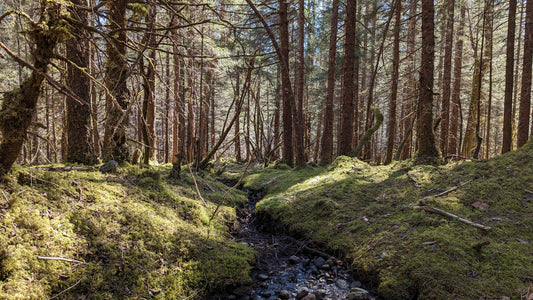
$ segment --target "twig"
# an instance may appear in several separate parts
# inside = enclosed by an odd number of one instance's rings
[[[9,199],[3,190],[2,189],[2,193],[4,197],[7,202],[7,203],[9,207],[10,203]]]
[[[76,286],[82,281],[83,277],[81,278],[73,285],[64,290],[57,294],[49,298],[49,299],[53,299],[58,297],[66,292],[70,290]]]
[[[408,173],[407,172],[407,176],[411,181],[416,188],[421,188],[421,185]]]
[[[78,260],[66,258],[60,257],[54,257],[40,256],[36,256],[37,259],[44,260],[56,260],[68,262],[73,263],[87,264],[86,263]]]
[[[186,166],[188,167],[188,168],[194,183],[196,191],[198,196],[202,202],[204,207],[207,207],[207,205],[199,190],[197,182],[190,167],[190,164]]]
[[[452,192],[465,185],[473,181],[473,179],[471,179],[459,185],[445,191],[435,195],[432,195],[424,197],[425,198],[439,197],[447,194]]]
[[[490,241],[485,241],[472,245],[472,249],[473,248],[478,251],[480,251],[482,247],[487,245],[490,244]]]
[[[206,189],[207,187],[210,191],[215,192],[216,192],[213,187],[211,187],[208,183],[204,184],[206,185]]]
[[[220,207],[225,201],[226,196],[232,191],[239,186],[243,179],[250,165],[251,165],[252,159],[250,158],[239,180],[236,184],[226,191],[221,200],[217,205],[216,209],[215,210],[209,220],[209,224],[211,222],[216,215]]]
[[[490,231],[493,229],[492,228],[481,224],[475,223],[471,221],[461,218],[456,215],[450,213],[443,210],[432,207],[426,206],[414,206],[413,209],[422,210],[431,212],[443,215],[459,221],[468,225],[470,225],[477,228],[482,229],[486,231]]]

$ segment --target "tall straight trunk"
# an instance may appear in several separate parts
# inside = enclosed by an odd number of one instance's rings
[[[107,115],[105,127],[103,156],[105,160],[113,159],[119,162],[126,161],[129,157],[129,151],[126,144],[127,138],[126,138],[129,121],[128,110],[130,102],[127,81],[130,74],[126,54],[126,49],[127,37],[125,29],[126,25],[126,21],[125,17],[128,0],[117,0],[108,3],[109,11],[109,30],[112,34],[112,38],[108,40],[107,49],[107,58],[105,80],[106,87],[111,94],[107,95],[106,104],[106,115]]]
[[[447,153],[458,154],[460,145],[458,132],[459,126],[459,118],[461,105],[460,104],[460,99],[462,75],[462,67],[463,45],[464,45],[463,38],[464,31],[463,30],[465,22],[466,10],[465,6],[461,4],[461,14],[457,36],[457,40],[455,48],[454,69],[454,80],[452,94],[452,99],[449,132],[449,143],[447,147]]]
[[[344,53],[343,78],[342,99],[341,114],[341,131],[339,134],[339,147],[338,151],[339,155],[347,155],[352,149],[353,122],[354,120],[353,95],[354,87],[354,72],[355,52],[356,46],[355,42],[356,38],[356,24],[357,2],[356,0],[348,0],[347,3],[345,25],[345,36]]]
[[[149,56],[147,60],[146,72],[144,75],[144,81],[143,85],[144,99],[142,107],[142,115],[143,119],[142,124],[143,139],[145,146],[143,158],[144,160],[144,164],[149,164],[150,160],[156,161],[155,140],[155,91],[156,49],[156,38],[153,27],[156,20],[156,7],[154,3],[150,1],[149,12],[147,17],[148,29],[146,43],[150,50]]]
[[[526,18],[524,46],[523,55],[522,84],[520,94],[520,102],[519,117],[517,133],[517,147],[520,147],[528,141],[529,137],[530,108],[531,102],[532,61],[533,57],[533,1],[527,1],[526,8]]]
[[[188,60],[187,77],[187,87],[185,90],[189,92],[186,96],[188,98],[187,103],[187,112],[186,139],[186,150],[185,159],[187,163],[192,162],[194,156],[195,132],[195,124],[194,103],[194,99],[195,93],[193,88],[194,84],[194,58],[189,56]],[[192,49],[188,54],[194,56]]]
[[[338,16],[339,0],[333,0],[332,15],[331,20],[329,45],[328,68],[327,93],[323,119],[323,131],[321,143],[321,147],[320,164],[325,165],[331,163],[333,156],[333,124],[334,120],[333,109],[334,98],[335,78],[335,57],[336,53],[337,31]]]
[[[513,115],[512,122],[512,127],[511,148],[513,148],[517,132],[517,107],[519,87],[521,78],[519,77],[522,65],[519,63],[521,62],[522,38],[523,26],[525,6],[524,1],[521,1],[520,16],[518,26],[518,40],[515,59],[515,72],[514,77],[513,98],[512,117]]]
[[[69,39],[66,44],[66,55],[70,62],[67,66],[67,85],[83,102],[77,101],[72,97],[68,95],[66,104],[67,114],[67,122],[66,126],[68,143],[66,161],[73,163],[78,163],[90,165],[97,163],[97,159],[93,148],[90,126],[91,119],[90,80],[80,69],[88,69],[90,61],[89,44],[85,31],[77,24],[71,28],[71,32],[76,38]],[[88,13],[82,10],[78,10],[74,8],[69,9],[71,17],[81,24],[87,25]],[[73,5],[87,6],[87,4],[85,0],[72,0]]]
[[[442,104],[440,142],[440,150],[444,158],[447,154],[448,137],[450,118],[450,107],[451,85],[452,59],[452,53],[454,29],[454,20],[455,0],[449,0],[447,4],[447,19],[444,60],[443,62],[444,66],[443,71],[442,94]]]
[[[281,55],[280,60],[283,60],[282,64],[283,68],[281,75],[281,81],[283,108],[282,114],[283,130],[283,137],[282,160],[288,165],[292,167],[294,165],[293,132],[293,102],[294,95],[292,94],[292,90],[289,73],[289,41],[288,18],[288,5],[287,0],[279,0],[279,11],[280,49]]]
[[[100,137],[98,127],[98,105],[101,98],[97,92],[96,85],[94,82],[91,82],[91,88],[90,86],[91,92],[91,117],[92,139],[94,152],[97,158],[100,156]],[[94,74],[96,67],[95,55],[95,51],[91,46],[90,55],[90,73]]]
[[[433,82],[435,50],[434,19],[434,5],[433,0],[422,0],[422,48],[420,80],[419,97],[419,116],[417,134],[419,156],[422,161],[427,161],[431,162],[438,159],[439,153],[435,144],[435,136],[433,130]]]
[[[274,141],[273,145],[274,149],[273,150],[272,159],[279,159],[279,147],[281,134],[280,129],[280,123],[281,115],[280,117],[281,109],[281,90],[279,68],[278,70],[278,75],[276,78],[276,88],[274,100],[275,102],[275,107],[273,125],[273,137],[274,135],[273,141]]]
[[[514,50],[516,22],[516,14],[517,0],[510,0],[509,3],[508,26],[506,48],[506,61],[505,82],[504,101],[503,124],[502,154],[510,151],[512,147],[512,123],[513,117],[512,113],[513,91],[514,56]]]
[[[171,109],[170,100],[170,53],[167,53],[165,63],[165,105],[164,112],[165,114],[163,122],[164,126],[164,148],[163,146],[164,151],[163,155],[164,163],[169,163],[170,161],[169,155],[170,149],[170,132],[171,134],[170,125],[171,120],[170,117],[170,113]]]
[[[304,6],[304,0],[298,0],[298,54],[297,52],[298,61],[296,73],[296,90],[295,88],[296,103],[295,118],[294,116],[296,146],[295,149],[295,163],[296,167],[301,168],[305,166],[306,162],[305,154],[304,135],[305,131],[306,131],[303,111],[304,93],[304,74],[305,70],[304,51],[304,25],[305,27],[304,18],[305,11]]]
[[[487,40],[490,54],[489,55],[489,88],[487,106],[487,117],[486,121],[485,140],[485,159],[488,159],[490,154],[491,127],[492,109],[493,84],[493,42],[492,40],[493,20],[491,20],[491,24],[489,24],[491,33],[490,35],[490,39]]]
[[[391,163],[393,155],[393,150],[395,147],[397,119],[396,115],[397,113],[397,104],[399,72],[399,59],[400,55],[399,51],[400,41],[401,19],[401,1],[396,0],[394,33],[393,50],[393,54],[391,86],[391,95],[389,103],[389,112],[387,146],[384,163],[387,164]]]
[[[242,160],[241,154],[240,131],[240,116],[242,104],[241,102],[240,79],[240,70],[237,66],[236,71],[236,86],[235,90],[236,108],[235,114],[236,118],[235,125],[235,139],[234,143],[235,147],[235,158],[237,162],[243,161]]]

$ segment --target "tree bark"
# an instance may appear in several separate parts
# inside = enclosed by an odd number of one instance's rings
[[[422,0],[422,50],[420,80],[419,103],[419,115],[417,135],[418,145],[418,154],[421,161],[428,162],[434,162],[438,160],[439,154],[435,144],[435,136],[433,130],[433,87],[434,61],[435,53],[434,49],[435,45],[434,28],[434,5],[433,0]]]
[[[333,124],[334,120],[333,109],[334,98],[335,78],[335,62],[336,50],[337,34],[338,12],[339,0],[333,0],[332,15],[331,20],[329,45],[328,66],[327,93],[323,121],[323,131],[321,143],[320,165],[325,165],[331,163],[333,156]]]
[[[513,117],[512,115],[513,85],[514,63],[514,50],[516,22],[516,14],[517,0],[510,0],[509,3],[508,26],[506,48],[506,62],[505,81],[504,102],[503,127],[502,154],[510,151],[512,144],[512,121]]]
[[[155,91],[156,49],[156,38],[153,27],[156,20],[156,7],[154,3],[150,2],[148,14],[146,20],[148,24],[148,30],[146,40],[146,45],[150,50],[146,68],[143,77],[143,90],[144,96],[142,108],[142,129],[144,145],[144,152],[143,156],[144,164],[148,165],[152,161],[156,161],[155,140]]]
[[[463,38],[464,31],[463,31],[466,13],[466,7],[461,4],[461,15],[459,23],[459,28],[457,34],[457,40],[455,48],[454,69],[454,80],[452,94],[452,100],[449,133],[449,143],[447,147],[447,153],[455,154],[459,154],[459,148],[460,146],[458,133],[460,109],[460,99],[462,75],[462,67],[463,45],[464,45]]]
[[[295,154],[295,164],[297,168],[303,168],[306,163],[304,140],[305,126],[303,110],[304,94],[304,78],[305,72],[304,49],[304,25],[305,27],[304,18],[305,11],[304,6],[304,0],[298,0],[298,54],[297,52],[298,60],[296,78],[296,105],[294,121],[295,127],[295,137],[296,141]]]
[[[517,148],[522,146],[529,140],[529,131],[531,96],[532,70],[533,48],[533,1],[527,1],[526,6],[526,17],[525,34],[523,56],[522,83],[520,97],[519,122],[517,132]]]
[[[290,80],[289,69],[289,41],[288,18],[288,5],[287,0],[279,0],[280,38],[280,49],[281,55],[280,59],[282,67],[281,82],[283,108],[282,112],[283,132],[283,137],[282,160],[288,165],[292,167],[294,166],[293,135],[293,124],[292,115],[294,99]]]
[[[450,106],[451,84],[452,62],[452,52],[454,29],[454,19],[455,1],[451,0],[447,4],[447,19],[444,60],[443,62],[444,66],[443,71],[442,94],[442,112],[441,114],[442,118],[441,122],[440,143],[441,154],[445,157],[447,156],[448,137],[450,118]]]
[[[397,104],[399,72],[399,59],[400,55],[399,51],[400,41],[401,19],[401,1],[396,0],[395,15],[394,37],[393,46],[393,52],[391,94],[389,104],[388,136],[386,154],[384,164],[390,164],[393,157],[393,150],[395,147],[397,120]]]

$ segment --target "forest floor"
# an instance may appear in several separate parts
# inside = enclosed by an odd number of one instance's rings
[[[147,168],[121,166],[116,174],[101,174],[97,168],[59,165],[16,167],[11,176],[0,187],[0,299],[140,299],[207,299],[242,288],[250,295],[274,297],[274,291],[267,285],[275,278],[293,279],[291,273],[306,272],[315,265],[314,283],[339,287],[360,282],[382,299],[524,299],[533,281],[533,144],[529,143],[521,149],[487,161],[461,161],[439,166],[418,165],[415,159],[384,166],[373,166],[356,159],[340,157],[328,167],[310,166],[300,170],[293,170],[281,164],[250,170],[244,179],[243,189],[264,194],[255,207],[255,225],[263,226],[261,232],[245,233],[247,193],[236,189],[224,197],[229,188],[213,172],[201,172],[195,176],[205,205],[198,196],[193,179],[185,168],[180,180],[168,179],[170,165]],[[235,182],[243,173],[244,165],[230,164],[221,176]],[[280,261],[288,269],[286,276],[277,276],[268,261]],[[321,267],[328,264],[327,255],[336,267],[323,272]],[[456,215],[451,217],[432,212],[431,207]],[[464,223],[462,218],[486,227],[479,228]],[[223,199],[224,203],[211,221],[215,208]],[[299,286],[289,287],[292,298]],[[245,241],[243,232],[252,238]]]

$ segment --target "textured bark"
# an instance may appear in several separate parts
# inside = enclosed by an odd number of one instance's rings
[[[295,139],[295,163],[296,167],[300,168],[304,167],[306,163],[304,141],[304,134],[306,130],[305,126],[303,110],[304,94],[304,75],[305,70],[304,51],[304,25],[305,27],[304,18],[305,11],[304,6],[304,0],[298,0],[298,54],[297,52],[298,61],[296,75],[296,106],[294,119]]]
[[[235,128],[235,139],[234,143],[235,149],[235,158],[237,162],[243,161],[242,160],[241,154],[240,131],[240,116],[242,104],[241,101],[242,101],[240,95],[241,94],[240,89],[240,73],[239,68],[235,68],[236,74],[236,84],[235,93],[236,109],[235,113],[236,117]]]
[[[105,160],[113,159],[119,162],[126,161],[129,157],[129,151],[126,144],[127,139],[126,137],[129,124],[128,109],[130,103],[129,92],[127,85],[127,80],[130,74],[126,54],[126,42],[127,38],[125,29],[126,25],[125,17],[128,0],[116,0],[108,3],[109,11],[109,32],[112,33],[107,45],[107,61],[105,79],[105,84],[110,93],[106,99],[106,119],[103,148],[103,156]]]
[[[442,94],[442,110],[441,117],[442,115],[440,138],[440,149],[443,156],[446,157],[447,153],[448,137],[450,118],[450,107],[451,85],[452,61],[452,52],[454,29],[454,20],[455,0],[449,0],[447,4],[447,19],[444,60],[443,62],[444,66],[443,71]]]
[[[461,81],[462,73],[462,65],[463,47],[464,43],[462,38],[464,33],[463,29],[464,27],[466,12],[466,7],[461,4],[461,16],[460,18],[455,49],[454,68],[454,80],[452,94],[451,113],[450,117],[449,136],[449,143],[447,149],[447,153],[454,154],[459,154],[459,147],[460,147],[458,131],[459,127],[460,103]]]
[[[328,65],[327,94],[324,112],[323,123],[323,131],[321,143],[321,147],[320,164],[325,165],[331,163],[333,155],[333,124],[334,120],[333,111],[335,80],[335,62],[336,48],[337,34],[338,12],[339,0],[333,0],[332,14],[330,30]]]
[[[354,115],[353,99],[354,91],[354,72],[355,52],[356,46],[355,42],[356,38],[356,26],[357,0],[348,0],[347,3],[345,25],[344,63],[343,68],[343,86],[342,90],[341,123],[339,137],[339,144],[338,155],[347,155],[352,149],[352,143]]]
[[[142,132],[144,144],[144,152],[143,156],[144,164],[148,165],[152,161],[156,161],[155,140],[155,91],[156,49],[156,38],[153,26],[156,20],[156,5],[151,1],[149,8],[149,12],[146,20],[148,24],[148,31],[146,34],[146,45],[150,50],[143,79],[143,87],[144,97],[142,107]]]
[[[284,66],[281,75],[281,83],[283,108],[282,112],[283,132],[283,137],[282,160],[288,165],[292,167],[294,164],[293,133],[293,109],[294,97],[291,85],[289,71],[289,41],[288,18],[288,7],[287,0],[280,0],[279,14],[280,24],[280,48],[281,56],[280,58],[282,66]]]
[[[421,160],[427,162],[432,162],[438,160],[439,154],[435,144],[435,136],[433,130],[433,82],[435,50],[434,21],[434,5],[433,0],[422,0],[422,49],[419,97],[419,114],[417,135],[418,145],[418,154]]]
[[[87,12],[82,10],[77,10],[72,7],[69,10],[71,17],[79,23],[72,26],[71,32],[74,37],[70,39],[66,42],[66,50],[67,58],[70,62],[67,67],[67,86],[84,102],[76,101],[72,96],[67,96],[66,104],[67,114],[67,122],[66,126],[68,143],[66,160],[67,162],[91,165],[97,163],[97,158],[94,152],[92,140],[90,124],[91,120],[91,113],[90,80],[81,69],[88,69],[90,56],[89,49],[89,43],[86,34],[79,24],[88,24],[87,19]],[[73,5],[78,5],[87,6],[86,0],[72,0]]]
[[[397,120],[397,101],[398,91],[399,69],[399,59],[400,55],[399,51],[400,41],[401,19],[401,1],[396,0],[394,33],[393,52],[391,94],[389,104],[388,136],[386,153],[384,163],[387,164],[391,163],[393,155],[393,150],[395,147]]]
[[[32,73],[22,81],[20,86],[4,94],[0,111],[0,131],[2,136],[2,140],[0,144],[0,176],[4,176],[9,171],[19,155],[33,116],[36,112],[36,107],[40,94],[40,89],[58,41],[57,33],[46,30],[58,26],[59,17],[56,11],[50,9],[49,13],[50,17],[46,25],[41,27],[32,25],[29,33],[34,43],[34,47],[31,52],[31,56],[34,61]]]
[[[522,79],[522,84],[520,94],[520,102],[519,117],[517,133],[517,147],[521,147],[528,141],[529,137],[530,108],[531,102],[532,61],[533,57],[533,1],[527,1],[526,8],[526,17],[525,34],[523,56]]]
[[[512,144],[512,119],[513,85],[514,61],[514,50],[516,22],[516,14],[517,0],[510,0],[509,3],[508,28],[507,32],[506,53],[506,63],[505,82],[504,101],[503,124],[502,154],[510,151]]]

